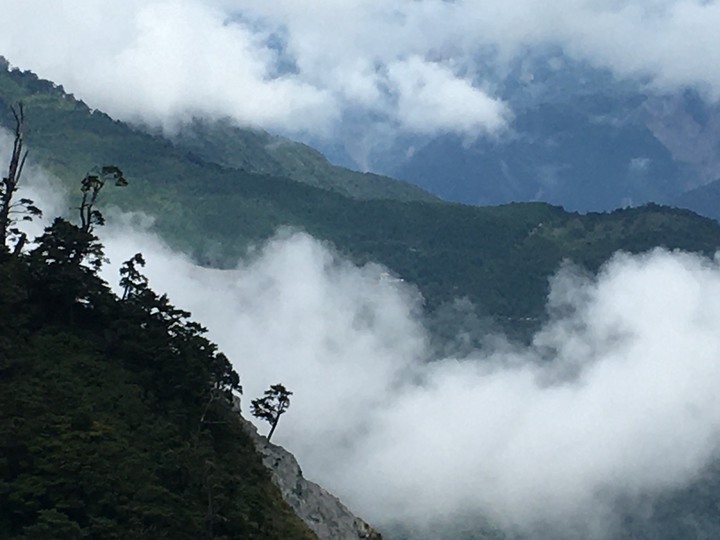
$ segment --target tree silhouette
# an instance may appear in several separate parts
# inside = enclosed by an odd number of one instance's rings
[[[82,179],[81,184],[82,197],[81,204],[78,208],[81,220],[81,229],[86,232],[91,232],[94,225],[104,225],[104,219],[101,213],[94,208],[99,193],[105,185],[107,181],[113,181],[115,186],[122,187],[127,186],[128,183],[121,169],[113,165],[105,165],[99,169],[95,169],[91,171]]]
[[[120,284],[123,290],[121,300],[126,301],[131,297],[139,297],[148,292],[148,280],[137,267],[145,267],[145,261],[141,253],[136,253],[132,258],[124,262],[120,270],[121,279]]]
[[[13,225],[18,221],[12,215],[22,214],[21,220],[28,221],[35,217],[43,215],[40,209],[36,207],[30,198],[22,198],[16,202],[12,200],[17,190],[28,153],[24,146],[24,109],[21,102],[17,108],[10,107],[15,120],[14,140],[12,152],[7,175],[3,177],[0,186],[0,245],[5,246],[9,236],[14,236],[18,238],[14,249],[15,254],[20,253],[26,241],[26,235]]]
[[[265,391],[264,396],[252,401],[252,414],[256,417],[265,420],[271,425],[271,429],[267,437],[269,442],[277,426],[280,417],[288,408],[290,404],[289,396],[293,394],[285,388],[283,384],[275,384]]]

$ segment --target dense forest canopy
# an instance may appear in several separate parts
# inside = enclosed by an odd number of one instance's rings
[[[145,261],[139,253],[122,266],[120,298],[97,274],[104,260],[103,248],[92,229],[103,221],[94,196],[80,227],[58,216],[26,250],[17,251],[0,244],[0,528],[3,538],[34,539],[218,538],[295,539],[315,538],[283,502],[243,428],[232,400],[241,392],[240,379],[227,358],[204,335],[206,329],[191,320],[189,313],[173,306],[165,295],[156,295],[141,272]],[[98,177],[84,178],[83,195],[91,192]],[[90,200],[83,196],[81,210]]]

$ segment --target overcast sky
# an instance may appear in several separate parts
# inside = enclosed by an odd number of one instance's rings
[[[58,82],[93,106],[122,119],[142,120],[170,127],[194,114],[234,117],[237,121],[291,134],[330,137],[349,115],[371,118],[376,129],[393,134],[454,132],[468,137],[503,129],[512,117],[511,107],[496,98],[491,72],[508,60],[549,45],[560,46],[568,56],[610,69],[619,77],[641,77],[660,90],[691,84],[712,95],[720,95],[719,3],[706,0],[556,0],[548,3],[535,0],[292,0],[257,1],[243,0],[26,0],[6,3],[0,23],[0,52],[14,65]]]

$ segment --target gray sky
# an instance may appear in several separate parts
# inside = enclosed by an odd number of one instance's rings
[[[122,119],[139,119],[171,127],[191,115],[231,116],[241,123],[316,137],[331,136],[349,112],[371,116],[386,132],[432,134],[449,131],[470,137],[502,129],[512,117],[507,105],[496,99],[487,65],[478,65],[477,58],[492,58],[495,65],[546,45],[560,46],[567,55],[613,71],[619,77],[642,77],[659,90],[691,84],[716,97],[720,91],[720,49],[716,32],[720,25],[720,3],[703,0],[557,0],[551,3],[534,0],[307,0],[276,0],[264,2],[245,0],[60,0],[25,0],[4,5],[0,28],[0,51],[15,65],[54,80],[92,105]]]

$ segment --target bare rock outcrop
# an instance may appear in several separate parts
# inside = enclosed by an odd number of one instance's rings
[[[317,484],[305,479],[295,457],[285,449],[268,441],[266,437],[259,435],[256,428],[249,422],[244,420],[245,427],[255,444],[257,451],[261,454],[264,464],[271,472],[272,480],[280,490],[284,499],[295,512],[321,540],[382,540],[381,534],[363,520],[351,513],[349,509],[342,504],[339,499]]]

